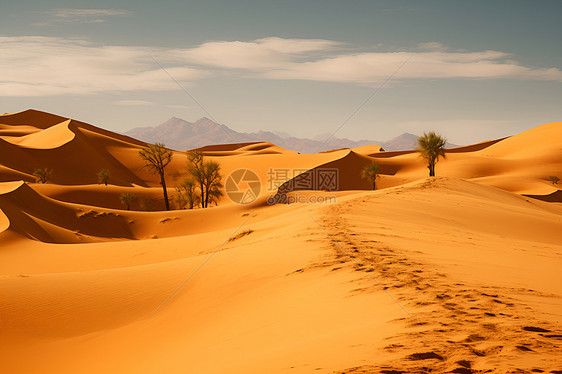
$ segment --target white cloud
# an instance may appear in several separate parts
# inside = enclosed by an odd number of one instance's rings
[[[411,57],[409,61],[399,72],[396,79],[428,79],[461,78],[488,79],[505,78],[555,80],[562,81],[562,72],[557,69],[534,69],[522,66],[512,62],[503,62],[499,60],[508,54],[493,51],[461,53],[426,52],[420,53],[397,52],[393,53],[365,53],[342,55],[301,63],[295,63],[289,64],[263,74],[264,77],[275,79],[300,79],[339,82],[372,83],[382,80],[394,73],[399,66]]]
[[[527,67],[507,59],[511,54],[499,51],[458,52],[446,52],[449,48],[438,42],[419,43],[417,48],[423,51],[407,52],[367,52],[349,51],[336,53],[342,44],[330,40],[266,38],[247,42],[236,41],[232,42],[222,41],[205,43],[195,48],[175,50],[173,54],[176,59],[191,63],[229,70],[241,70],[254,77],[272,79],[312,80],[334,82],[352,82],[360,84],[368,84],[386,79],[407,59],[410,59],[395,79],[444,79],[449,78],[494,79],[501,78],[551,80],[562,81],[562,72],[556,68],[547,69]]]
[[[153,105],[154,103],[149,101],[141,100],[121,100],[113,102],[113,104],[125,106],[144,106]]]
[[[107,17],[123,16],[131,14],[131,12],[123,9],[85,9],[64,8],[60,9],[51,9],[43,13],[45,18],[41,21],[33,23],[34,26],[51,26],[60,23],[104,23]]]
[[[178,59],[202,65],[234,69],[268,69],[277,68],[308,55],[312,53],[329,51],[342,43],[319,39],[286,39],[275,37],[269,37],[248,42],[236,41],[232,42],[224,41],[217,41],[205,43],[195,48],[189,49],[179,49],[172,51],[172,55]]]
[[[62,18],[85,17],[115,16],[120,15],[125,15],[130,14],[130,11],[119,9],[82,9],[66,8],[61,9],[52,9],[46,12],[53,16]]]
[[[0,96],[39,96],[63,94],[91,94],[105,92],[134,91],[144,90],[151,91],[176,90],[178,86],[154,62],[151,57],[152,50],[145,47],[111,46],[100,46],[86,41],[51,37],[0,37],[0,48],[3,52],[0,56]],[[190,81],[203,78],[205,71],[183,66],[167,67],[168,72],[180,81]]]
[[[423,42],[417,44],[417,47],[422,50],[436,51],[441,52],[448,50],[448,47],[443,44],[439,42]]]
[[[166,107],[176,109],[189,109],[189,106],[185,105],[165,104],[167,105],[163,105]]]
[[[152,48],[140,46],[105,46],[78,39],[34,36],[22,37],[0,37],[0,96],[39,96],[63,94],[90,94],[106,92],[177,90],[177,84],[153,61],[152,54],[156,55],[159,61],[176,80],[186,83],[209,76],[211,68],[215,74],[229,74],[234,76],[281,80],[308,80],[332,82],[350,82],[356,84],[369,85],[385,79],[394,73],[399,66],[409,59],[393,80],[416,79],[496,79],[500,78],[562,81],[562,71],[556,68],[535,68],[522,65],[513,60],[509,53],[498,51],[459,52],[432,51],[401,52],[364,52],[341,48],[342,44],[334,41],[317,39],[297,39],[267,38],[246,42],[237,41],[233,42],[221,41],[209,42],[193,48]],[[439,46],[432,43],[434,50]]]

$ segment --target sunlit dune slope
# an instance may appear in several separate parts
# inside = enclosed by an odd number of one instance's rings
[[[71,123],[71,120],[67,120],[60,123],[39,131],[27,135],[12,137],[3,136],[3,139],[11,143],[24,148],[37,149],[48,149],[60,147],[74,140],[75,134],[69,127]]]
[[[491,187],[452,178],[437,177],[383,190],[358,192],[339,197],[333,204],[300,204],[265,206],[262,202],[246,208],[230,205],[210,209],[179,212],[117,212],[141,225],[146,235],[167,224],[174,225],[175,237],[138,241],[122,240],[99,243],[55,245],[20,237],[10,241],[0,249],[0,308],[1,322],[0,347],[5,358],[0,363],[2,373],[54,372],[59,373],[154,373],[224,373],[247,372],[270,373],[369,373],[387,370],[418,372],[430,367],[435,372],[451,372],[467,362],[474,371],[556,371],[562,357],[558,346],[561,329],[562,291],[559,270],[562,265],[562,207]],[[1,208],[12,223],[12,208],[16,202],[27,215],[54,210],[53,215],[70,218],[77,205],[63,204],[40,196],[23,183],[2,184]],[[44,200],[28,206],[20,200],[32,198]],[[209,214],[199,222],[198,214]],[[92,230],[100,224],[91,222]]]
[[[438,162],[436,171],[438,175],[461,178],[523,194],[536,195],[549,195],[558,189],[546,180],[549,176],[560,174],[562,165],[562,122],[555,122],[540,126],[511,137],[448,150],[445,158]],[[398,185],[419,179],[427,176],[427,167],[417,152],[362,152],[358,149],[364,155],[370,157],[381,164],[383,171],[379,186],[383,188]]]

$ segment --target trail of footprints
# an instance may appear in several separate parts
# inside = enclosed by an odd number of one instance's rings
[[[505,296],[536,292],[529,290],[504,289],[490,286],[472,286],[451,282],[447,275],[439,272],[433,267],[409,259],[405,251],[389,248],[381,241],[368,239],[374,235],[361,235],[353,231],[343,217],[345,213],[343,206],[333,206],[321,224],[328,230],[333,254],[310,267],[330,267],[332,272],[351,267],[356,271],[366,273],[358,281],[353,294],[384,289],[408,312],[393,322],[407,325],[404,333],[390,338],[384,352],[389,358],[388,362],[374,366],[364,366],[343,370],[336,373],[384,373],[388,374],[407,373],[562,373],[562,328],[534,319],[531,309],[519,300]],[[531,356],[532,367],[518,367],[515,359],[524,354]]]

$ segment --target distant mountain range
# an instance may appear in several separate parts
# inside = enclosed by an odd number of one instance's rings
[[[209,145],[254,142],[269,142],[289,150],[293,150],[302,153],[311,153],[342,148],[352,148],[367,145],[380,145],[384,150],[389,151],[411,150],[415,148],[417,143],[417,135],[406,133],[387,141],[367,140],[354,141],[344,138],[331,137],[327,134],[318,136],[313,139],[292,137],[288,134],[280,132],[261,131],[252,133],[243,133],[235,131],[225,125],[219,124],[205,117],[192,123],[176,117],[173,117],[167,121],[155,127],[145,127],[133,128],[124,134],[149,143],[162,142],[169,148],[182,151]],[[453,144],[447,144],[447,148],[457,147]]]

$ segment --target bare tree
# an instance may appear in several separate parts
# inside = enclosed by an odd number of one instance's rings
[[[222,177],[220,173],[220,165],[214,161],[206,161],[202,152],[198,151],[188,152],[188,171],[199,189],[201,207],[205,208],[209,206],[209,203],[213,203],[217,204],[219,199],[223,194],[221,190],[223,186],[221,181]]]
[[[429,175],[430,177],[435,176],[435,166],[438,161],[440,156],[444,158],[446,157],[445,153],[445,149],[446,139],[437,133],[432,131],[425,133],[418,138],[418,146],[417,151],[420,152],[421,156],[426,159],[428,163]]]
[[[163,189],[163,193],[165,202],[166,210],[170,210],[164,172],[166,167],[171,161],[173,157],[173,152],[165,147],[164,144],[156,143],[140,150],[139,153],[140,157],[144,160],[146,166],[154,173],[160,175],[160,183]]]
[[[212,187],[208,193],[208,204],[213,204],[217,206],[220,199],[223,195],[223,193],[221,189],[222,187],[222,183],[220,183],[220,178],[219,180],[219,184]]]
[[[187,207],[189,209],[193,209],[195,205],[199,203],[199,197],[197,193],[195,184],[193,180],[189,178],[184,178],[181,183],[176,186],[176,192],[177,190],[176,199],[179,208],[183,209]]]

